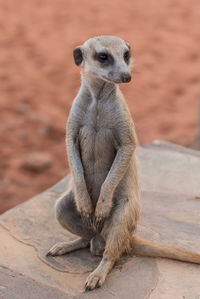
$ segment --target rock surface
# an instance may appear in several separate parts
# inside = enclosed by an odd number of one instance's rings
[[[0,298],[12,299],[19,298],[31,299],[40,298],[125,298],[142,299],[146,298],[159,299],[200,298],[200,290],[199,265],[163,259],[143,257],[131,257],[123,256],[109,275],[104,286],[100,289],[87,293],[83,292],[84,282],[89,272],[96,267],[100,259],[91,255],[87,249],[77,251],[66,256],[46,258],[45,255],[48,249],[56,242],[74,238],[74,236],[63,229],[56,221],[54,215],[54,203],[66,188],[67,177],[47,191],[3,214],[0,218]],[[137,234],[149,239],[200,252],[200,202],[199,198],[200,192],[199,186],[200,178],[200,153],[164,142],[157,141],[152,144],[138,149],[139,165],[141,176],[143,212]]]

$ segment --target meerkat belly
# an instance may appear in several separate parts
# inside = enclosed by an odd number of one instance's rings
[[[92,127],[87,126],[83,126],[80,131],[79,138],[79,142],[82,164],[83,165],[85,178],[88,190],[95,204],[98,199],[101,187],[107,175],[115,157],[116,151],[114,145],[113,135],[111,130],[106,128],[101,128],[98,130],[96,130]]]

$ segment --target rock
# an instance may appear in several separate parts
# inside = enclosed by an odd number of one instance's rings
[[[78,250],[62,256],[52,257],[46,257],[47,252],[51,246],[57,242],[71,240],[77,237],[62,228],[56,220],[55,215],[55,202],[66,189],[69,182],[69,177],[62,180],[53,187],[22,204],[8,211],[0,216],[0,275],[0,298],[54,299],[73,298],[94,299],[103,298],[160,299],[199,298],[200,291],[199,276],[199,265],[158,258],[122,256],[108,276],[103,287],[92,292],[84,293],[84,284],[87,276],[98,264],[101,258],[90,255],[89,248]],[[200,177],[198,170],[200,166],[200,153],[167,143],[158,142],[138,149],[138,154],[141,177],[143,213],[136,234],[147,239],[169,244],[196,252],[200,252],[200,242],[199,191],[198,184]],[[46,159],[48,155],[42,154]]]
[[[53,159],[51,155],[45,153],[39,152],[34,152],[30,154],[28,154],[26,155],[21,163],[21,167],[27,170],[38,173],[42,172],[47,169],[51,167],[53,163]]]

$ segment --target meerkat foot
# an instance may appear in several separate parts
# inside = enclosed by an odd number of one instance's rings
[[[109,258],[105,256],[104,256],[99,265],[91,274],[87,277],[85,287],[85,291],[89,291],[94,289],[97,288],[101,287],[105,280],[107,275],[112,268],[115,262]]]
[[[86,283],[85,287],[85,291],[89,291],[94,289],[97,288],[101,287],[101,286],[103,283],[105,279],[102,275],[103,274],[97,273],[96,274],[92,272],[88,277]]]
[[[83,248],[85,248],[89,245],[89,241],[85,239],[78,239],[76,240],[75,240],[67,242],[60,242],[56,244],[47,252],[46,256],[56,256],[63,255],[70,252]]]
[[[105,249],[105,241],[101,235],[97,235],[93,237],[90,241],[90,251],[92,255],[101,256],[102,256]]]

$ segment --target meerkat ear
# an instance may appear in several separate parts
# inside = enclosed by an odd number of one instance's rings
[[[81,46],[76,47],[73,51],[73,55],[74,59],[76,65],[80,66],[83,61],[83,51]]]
[[[127,41],[126,43],[127,47],[130,49],[131,48],[129,43]]]

